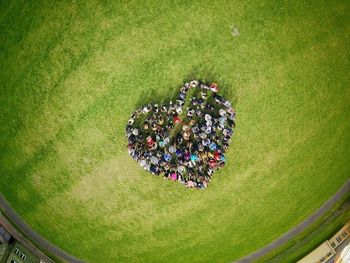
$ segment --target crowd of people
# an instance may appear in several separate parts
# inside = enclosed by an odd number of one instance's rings
[[[135,160],[146,170],[156,175],[163,175],[170,180],[182,182],[186,187],[202,189],[206,188],[214,172],[226,164],[225,152],[228,148],[235,124],[235,112],[230,103],[218,94],[219,89],[216,83],[208,85],[196,79],[184,84],[180,91],[179,96],[175,102],[171,102],[167,105],[149,104],[135,111],[129,120],[126,129],[128,140],[128,150],[131,157]],[[186,101],[186,95],[191,89],[193,97]]]

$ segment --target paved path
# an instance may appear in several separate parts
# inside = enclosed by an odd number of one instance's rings
[[[334,204],[341,199],[350,192],[350,178],[337,192],[316,211],[305,220],[298,225],[281,236],[272,242],[268,245],[259,250],[248,255],[235,262],[238,263],[247,263],[252,262],[263,256],[282,245],[306,229],[327,212],[331,209]],[[52,254],[68,262],[77,263],[83,262],[78,259],[70,255],[64,251],[57,247],[41,236],[29,227],[9,205],[4,197],[0,193],[0,207],[6,214],[15,225],[31,239],[42,248],[48,251]]]
[[[54,261],[50,258],[42,251],[34,245],[26,238],[8,221],[2,213],[0,216],[0,225],[5,228],[8,233],[17,241],[26,247],[30,252],[41,260],[46,263],[54,263]]]
[[[6,200],[0,192],[0,208],[10,220],[12,224],[14,224],[29,240],[33,240],[35,245],[38,245],[38,247],[49,252],[49,253],[66,262],[79,263],[84,262],[71,255],[57,247],[44,238],[33,230],[29,225],[25,223],[22,219],[10,206]],[[28,244],[29,242],[11,226],[4,217],[1,221],[4,225],[7,224],[8,232],[18,240],[25,243],[24,245]]]
[[[312,224],[320,218],[335,205],[335,203],[347,195],[350,191],[350,178],[336,193],[317,210],[305,220],[298,225],[281,236],[266,246],[240,259],[234,262],[239,263],[248,263],[258,259],[263,256],[282,245],[288,241],[296,236],[304,230],[311,226]]]

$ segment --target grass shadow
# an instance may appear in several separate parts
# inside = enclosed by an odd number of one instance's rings
[[[223,97],[231,102],[233,106],[237,105],[238,101],[236,90],[231,82],[225,79],[216,71],[214,67],[195,66],[185,77],[178,85],[169,95],[164,97],[164,94],[158,93],[155,89],[143,90],[139,98],[135,103],[135,109],[143,106],[149,104],[167,104],[171,101],[175,102],[179,94],[180,89],[183,85],[185,83],[193,79],[197,79],[209,85],[214,82],[217,83],[220,89],[219,94],[221,94]]]
[[[184,80],[185,81],[187,81],[191,79],[198,79],[207,84],[210,84],[214,82],[217,83],[220,89],[219,94],[221,94],[223,97],[231,102],[233,106],[237,105],[238,101],[238,97],[237,94],[236,89],[232,82],[226,79],[216,70],[214,66],[210,66],[210,67],[203,65],[199,65],[193,67]]]
[[[179,91],[182,86],[182,83],[178,88],[174,89],[172,93],[168,96],[164,97],[164,95],[160,93],[156,92],[156,90],[154,89],[146,90],[142,91],[142,92],[135,104],[135,109],[144,106],[148,104],[167,104],[171,101],[173,101],[173,102],[177,99],[179,92]]]

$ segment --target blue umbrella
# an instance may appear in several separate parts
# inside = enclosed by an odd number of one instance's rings
[[[210,150],[216,150],[217,146],[213,141],[209,146]]]
[[[167,154],[164,155],[164,159],[167,163],[168,162],[171,160],[171,155]]]

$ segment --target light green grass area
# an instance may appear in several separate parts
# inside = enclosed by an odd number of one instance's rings
[[[350,1],[234,1],[103,1],[99,3],[90,1],[1,1],[0,9],[0,190],[19,214],[37,231],[63,249],[89,262],[191,262],[229,262],[262,247],[303,220],[338,190],[349,176],[350,136]],[[228,164],[215,175],[206,191],[191,191],[178,184],[150,175],[128,156],[124,131],[129,116],[137,106],[159,98],[166,103],[186,79],[192,77],[214,80],[220,84],[226,97],[234,103],[237,113],[237,126],[234,139],[227,154]],[[234,26],[240,30],[240,36],[230,34]]]

